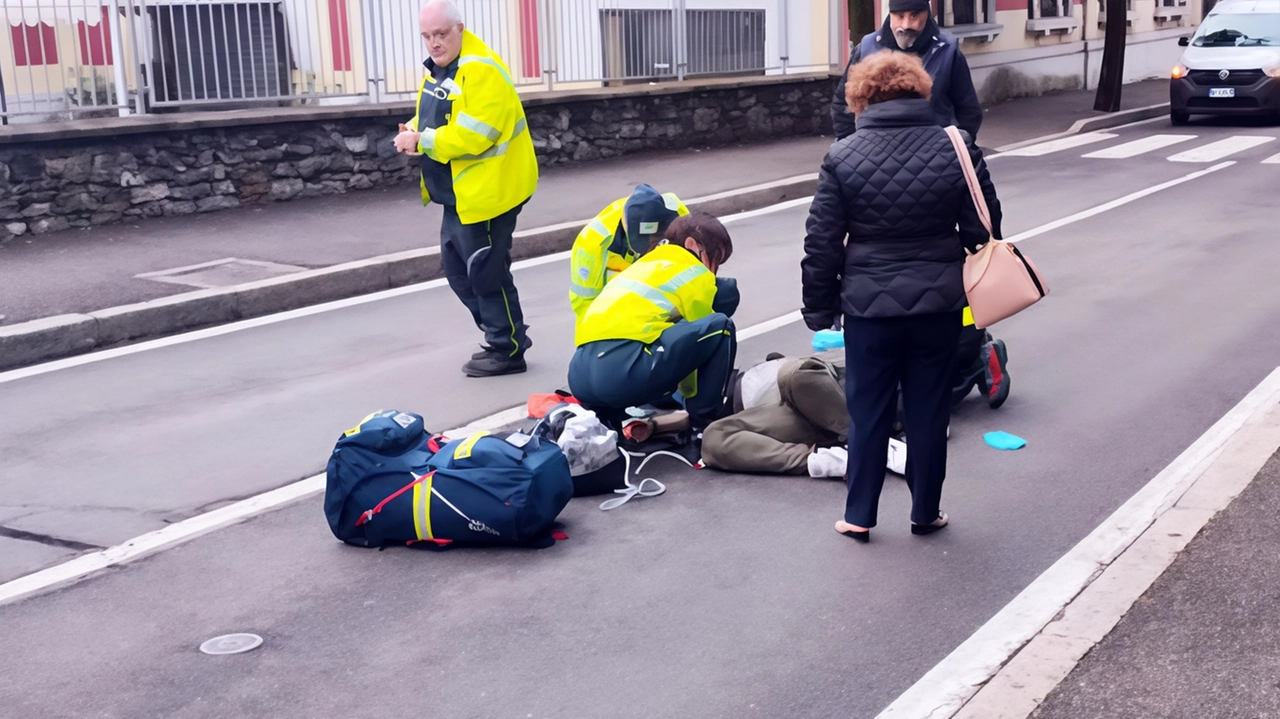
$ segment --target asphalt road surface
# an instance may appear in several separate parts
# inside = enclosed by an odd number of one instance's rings
[[[909,535],[906,486],[891,478],[871,545],[858,545],[832,532],[844,499],[839,481],[720,474],[651,463],[670,490],[605,514],[595,498],[574,500],[562,516],[571,538],[547,550],[366,551],[344,546],[329,536],[317,496],[57,591],[0,608],[0,707],[16,716],[203,716],[652,717],[873,717],[1165,466],[1280,363],[1280,244],[1275,241],[1278,129],[1160,122],[1116,130],[1090,144],[991,159],[1010,237],[1093,209],[1095,213],[1029,237],[1021,245],[1049,279],[1051,297],[994,330],[1010,346],[1011,399],[994,413],[974,398],[953,419],[945,506],[953,526],[926,539]],[[444,286],[28,376],[0,374],[1,582],[320,471],[338,434],[375,408],[417,410],[435,430],[460,425],[562,385],[571,348],[563,259],[518,269],[517,282],[536,343],[528,375],[471,381],[458,372],[480,337]],[[738,278],[745,299],[736,319],[740,330],[798,309],[803,206],[733,222],[736,253],[724,271]],[[768,352],[805,353],[810,334],[798,323],[744,341],[739,364],[760,360]],[[195,649],[206,638],[233,631],[261,633],[265,646],[243,656],[208,657]],[[999,429],[1025,437],[1027,449],[1000,453],[982,444],[982,433]],[[1235,163],[1100,211],[1099,206],[1224,163]],[[1154,135],[1195,135],[1175,142]]]

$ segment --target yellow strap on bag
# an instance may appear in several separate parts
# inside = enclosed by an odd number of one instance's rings
[[[476,442],[481,438],[490,434],[488,431],[481,431],[470,436],[465,440],[455,449],[453,458],[456,460],[466,459],[471,457]]]

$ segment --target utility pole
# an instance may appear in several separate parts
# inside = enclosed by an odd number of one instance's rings
[[[1105,11],[1106,26],[1103,55],[1094,109],[1103,112],[1116,112],[1120,110],[1121,95],[1124,67],[1125,48],[1127,39],[1127,0],[1107,0]]]

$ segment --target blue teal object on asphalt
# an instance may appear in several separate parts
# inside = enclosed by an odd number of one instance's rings
[[[984,435],[984,439],[988,445],[997,449],[1004,450],[1015,450],[1020,449],[1026,446],[1026,441],[1019,437],[1002,431],[988,432]]]
[[[842,331],[830,329],[824,329],[815,333],[812,344],[814,352],[820,352],[835,349],[840,349],[844,347],[844,336]]]

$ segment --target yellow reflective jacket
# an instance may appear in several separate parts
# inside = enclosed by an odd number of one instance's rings
[[[712,314],[716,291],[715,275],[700,262],[697,257],[680,245],[662,245],[642,257],[611,280],[582,316],[575,333],[576,346],[597,341],[615,339],[636,340],[648,344],[657,340],[661,333],[681,319],[696,321]]]
[[[632,264],[639,253],[647,248],[633,248],[630,233],[618,233],[629,196],[613,202],[597,215],[576,237],[571,254],[570,302],[579,324],[590,305],[612,278]],[[668,207],[682,217],[689,213],[687,206],[673,193],[664,193],[663,197]]]
[[[529,199],[537,189],[538,173],[537,161],[523,108],[512,79],[503,61],[472,32],[465,30],[455,79],[442,81],[439,88],[454,103],[447,125],[437,128],[419,127],[417,114],[405,125],[421,134],[419,151],[437,161],[450,164],[459,217],[463,224],[477,224],[497,217]],[[420,108],[423,93],[438,91],[434,80],[428,72],[417,97]],[[431,201],[423,180],[421,184],[424,205]]]

